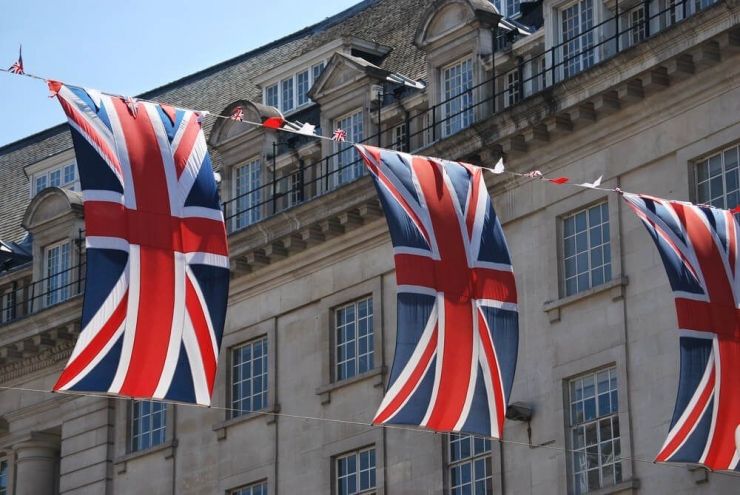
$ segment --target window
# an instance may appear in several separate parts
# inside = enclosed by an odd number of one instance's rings
[[[572,480],[575,493],[579,494],[622,482],[621,449],[618,410],[618,396],[616,367],[589,374],[569,381],[569,401],[570,413]]]
[[[532,85],[532,92],[535,93],[547,88],[547,74],[546,59],[544,55],[531,61],[531,69],[532,73],[531,77]]]
[[[67,299],[70,294],[70,242],[66,241],[46,248],[45,253],[45,284],[46,294],[44,300],[45,307],[47,306],[61,302]]]
[[[2,460],[0,463],[0,495],[6,495],[8,492],[8,464],[6,460]]]
[[[134,400],[132,403],[131,426],[132,424],[131,439],[131,448],[132,452],[138,452],[152,447],[164,443],[166,439],[166,404],[162,402],[145,400]]]
[[[77,178],[76,163],[72,163],[62,166],[46,170],[33,174],[33,181],[32,179],[33,188],[31,196],[34,196],[47,187],[56,187],[76,190],[80,189]]]
[[[573,295],[611,280],[611,254],[608,203],[605,202],[583,210],[569,216],[563,219],[564,291],[565,296]]]
[[[237,211],[234,220],[234,227],[236,231],[260,220],[260,214],[261,192],[260,186],[261,180],[261,169],[260,160],[257,159],[235,169],[235,191],[234,191]]]
[[[506,74],[506,80],[507,86],[505,95],[506,106],[510,106],[514,104],[519,101],[520,97],[520,85],[519,70],[515,69]]]
[[[368,495],[375,494],[376,482],[376,457],[374,448],[368,448],[337,457],[335,463],[335,479],[336,495]]]
[[[264,89],[263,99],[266,105],[272,106],[278,108],[283,112],[288,112],[310,103],[308,92],[319,77],[325,66],[325,62],[323,61],[310,67],[299,71],[280,81],[269,86]]]
[[[561,10],[562,55],[563,73],[564,78],[568,78],[593,65],[595,61],[594,36],[593,26],[594,20],[593,0],[582,0]]]
[[[638,6],[629,12],[629,44],[633,45],[638,43],[645,39],[646,35],[645,30],[645,11],[643,6]]]
[[[229,492],[229,495],[267,495],[267,481],[257,483],[253,484],[236,489]]]
[[[370,370],[374,368],[373,303],[373,298],[369,297],[338,308],[335,312],[335,361],[336,365],[335,372],[335,380],[342,380]]]
[[[696,197],[696,202],[706,204],[725,209],[732,209],[740,203],[740,189],[738,175],[738,164],[739,146],[735,145],[699,161],[695,165]]]
[[[491,440],[483,437],[451,433],[448,438],[449,480],[450,491],[451,495],[475,494],[488,495],[493,494]]]
[[[11,321],[16,318],[16,291],[12,289],[2,293],[0,301],[1,305],[0,322],[3,323]]]
[[[247,413],[264,409],[267,405],[268,396],[267,337],[263,337],[232,349],[231,354],[231,384],[232,390],[231,401],[231,418],[238,417]]]
[[[391,141],[390,148],[396,151],[408,151],[406,144],[407,137],[406,130],[406,124],[402,123],[393,127],[391,130]]]
[[[473,108],[474,102],[472,90],[473,84],[473,78],[472,59],[469,58],[442,70],[443,106],[443,135],[448,136],[472,124],[473,120]]]
[[[502,0],[491,0],[491,1],[499,12],[504,18],[509,18],[518,16],[520,13],[520,0],[507,0],[503,3]]]
[[[363,113],[362,110],[336,120],[335,123],[335,129],[343,129],[346,133],[346,142],[336,142],[335,144],[337,153],[336,158],[336,167],[337,173],[335,181],[337,185],[345,184],[354,180],[365,174],[365,166],[351,143],[358,143],[363,141]]]
[[[302,194],[303,194],[301,181],[299,172],[292,172],[288,177],[288,186],[289,190],[288,197],[288,207],[294,206],[298,204],[302,201]]]

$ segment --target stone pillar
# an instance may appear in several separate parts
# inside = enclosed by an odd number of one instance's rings
[[[14,495],[53,495],[55,490],[57,474],[57,462],[59,458],[60,444],[60,438],[56,435],[36,432],[32,432],[30,438],[13,445],[13,451],[15,455],[15,478],[14,482],[15,488]]]

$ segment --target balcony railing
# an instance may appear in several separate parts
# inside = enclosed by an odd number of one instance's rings
[[[505,72],[497,73],[485,80],[454,97],[413,114],[407,113],[402,122],[364,139],[363,143],[414,152],[487,118],[527,97],[534,95],[624,51],[712,5],[718,0],[657,0],[638,3],[630,2],[630,8],[620,8],[619,2],[615,2],[614,10],[603,21],[592,25],[582,22],[575,28],[569,25],[570,32],[560,34],[560,43],[537,54],[520,57]],[[314,199],[367,174],[355,151],[342,149],[309,164],[300,161],[298,169],[288,175],[280,177],[273,171],[273,179],[224,203],[224,210],[229,233],[237,231],[298,204]],[[602,3],[596,0],[582,0],[595,8]],[[379,105],[387,104],[393,99],[381,98]],[[403,132],[394,129],[404,125]]]
[[[12,287],[0,293],[0,324],[6,324],[54,306],[83,293],[85,288],[86,262],[82,263],[54,274],[43,279],[22,285],[14,283]]]

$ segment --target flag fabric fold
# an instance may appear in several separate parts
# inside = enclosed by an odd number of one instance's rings
[[[388,224],[394,251],[398,292],[397,303],[398,315],[396,350],[387,391],[373,422],[377,424],[412,424],[439,431],[455,431],[500,438],[515,371],[518,347],[518,317],[516,289],[508,247],[485,185],[481,168],[465,164],[389,151],[368,146],[355,145],[373,177]]]
[[[134,111],[126,99],[50,81],[50,87],[68,116],[83,194],[86,229],[87,278],[80,337],[67,364],[53,390],[100,392],[125,396],[210,404],[225,316],[229,276],[229,263],[226,233],[211,162],[197,112],[139,100]]]
[[[656,245],[664,265],[674,296],[679,330],[680,352],[680,368],[677,398],[667,438],[655,461],[700,464],[710,469],[740,471],[737,438],[740,433],[740,321],[740,260],[738,250],[738,225],[731,212],[710,207],[628,193],[621,194],[642,221]]]

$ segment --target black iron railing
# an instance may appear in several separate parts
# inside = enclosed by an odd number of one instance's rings
[[[406,114],[400,122],[366,138],[360,142],[414,152],[455,133],[555,84],[571,78],[591,67],[612,57],[712,5],[718,0],[668,0],[660,7],[646,0],[623,9],[618,2],[608,17],[597,23],[589,22],[600,3],[596,0],[582,0],[577,6],[578,12],[560,11],[559,43],[537,54],[519,57],[504,70],[495,66],[493,76],[473,86],[463,88],[460,93],[425,110]],[[364,175],[365,170],[356,153],[337,144],[334,152],[313,163],[300,162],[298,169],[289,175],[281,176],[274,172],[271,180],[224,203],[224,210],[229,232],[237,231],[293,206],[320,196]],[[377,102],[378,107],[393,102],[392,92],[384,92]],[[572,14],[577,23],[568,23],[567,17]]]

